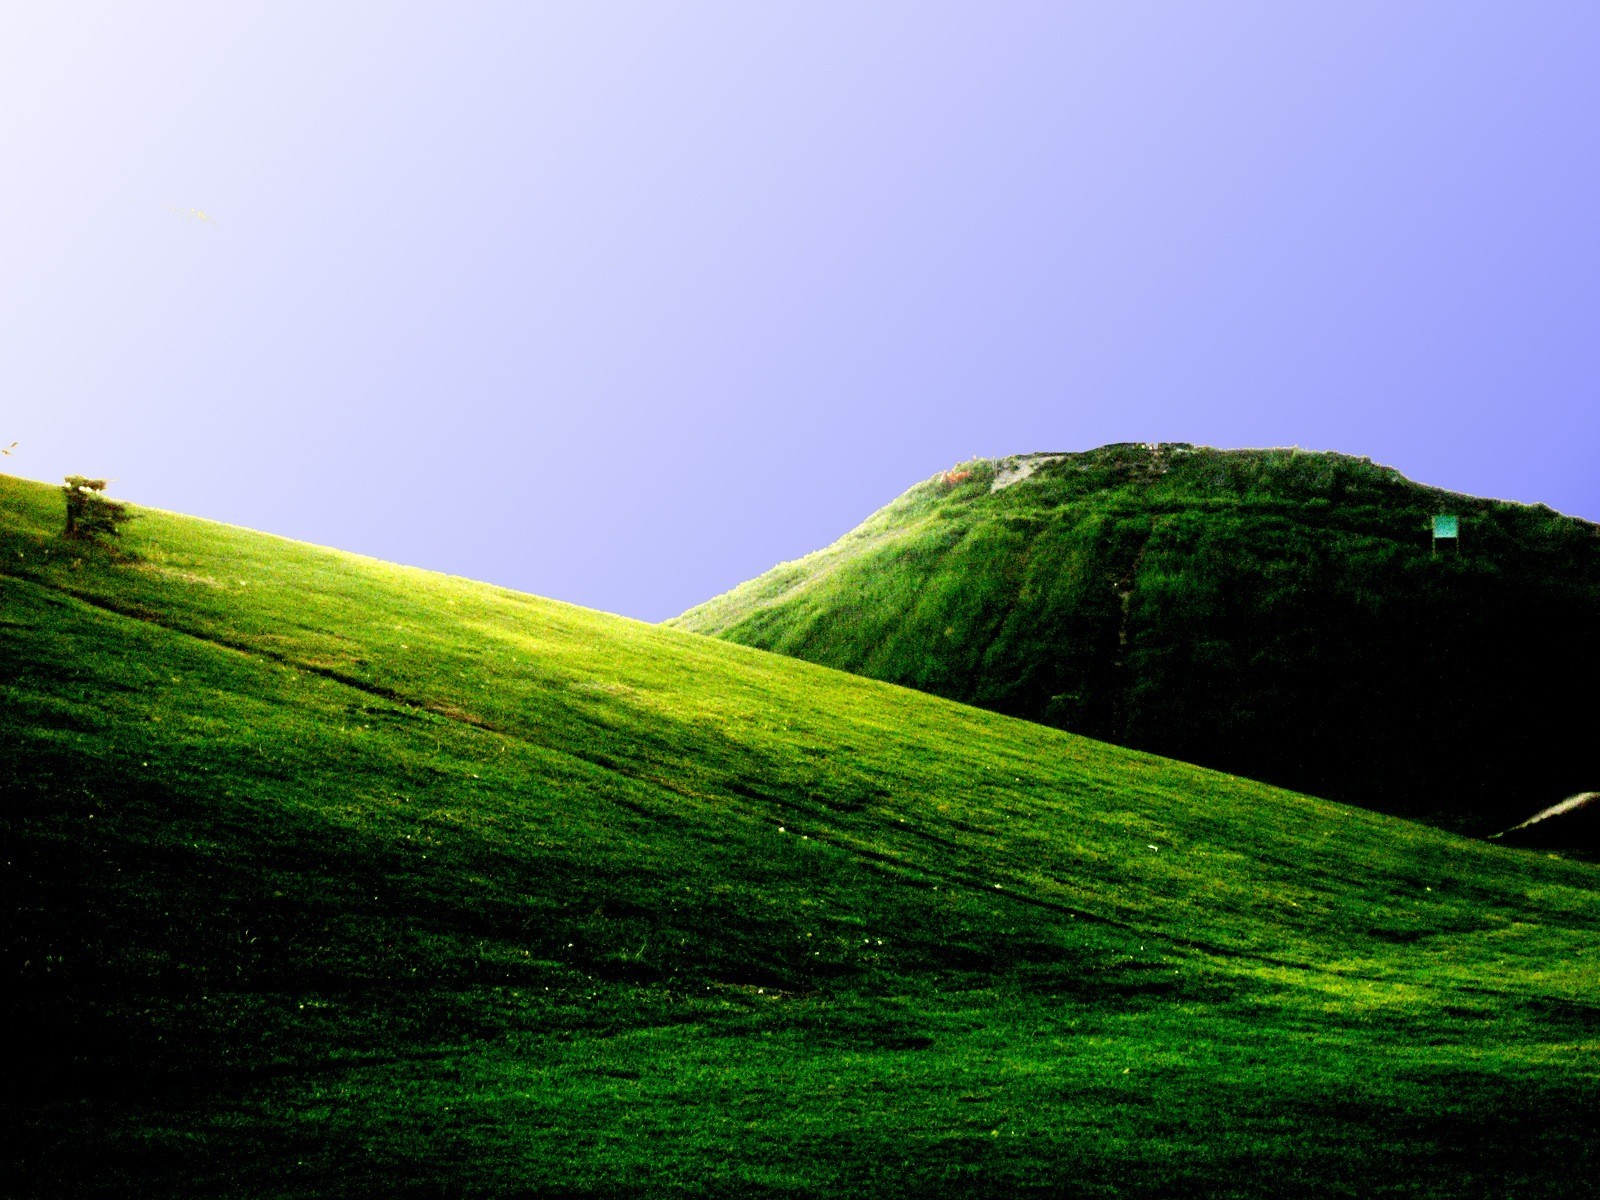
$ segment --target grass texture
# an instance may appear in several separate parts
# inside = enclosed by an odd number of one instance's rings
[[[673,624],[1165,755],[1481,835],[1502,830],[1573,793],[1600,787],[1593,735],[1600,709],[1591,681],[1600,674],[1600,527],[1541,508],[1458,495],[1419,485],[1363,458],[1292,450],[1223,451],[1176,444],[1131,444],[1044,458],[1028,478],[991,490],[1024,460],[978,460],[919,484],[830,547],[775,569],[678,617]],[[1461,518],[1461,538],[1434,556],[1429,517],[1443,513]]]
[[[731,643],[192,519],[143,510],[117,550],[61,540],[59,491],[0,476],[0,730],[10,1151],[0,1186],[8,1195],[738,1197],[862,1196],[1551,1197],[1595,1192],[1600,867],[1474,841]]]

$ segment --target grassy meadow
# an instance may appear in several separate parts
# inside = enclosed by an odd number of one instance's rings
[[[1600,718],[1589,683],[1600,670],[1600,526],[1540,507],[1461,495],[1421,485],[1366,459],[1332,453],[1124,444],[1076,454],[975,461],[918,484],[829,547],[774,569],[681,615],[674,624],[1092,736],[1482,836],[1503,830],[1574,793],[1598,787],[1593,731]],[[1433,514],[1456,515],[1461,536],[1436,548],[1429,533]]]
[[[8,922],[3,947],[12,1065],[3,1114],[13,1137],[0,1189],[17,1196],[1029,1197],[1566,1197],[1600,1193],[1600,866],[1508,849],[721,640],[180,516],[143,510],[114,549],[62,540],[60,490],[0,476],[0,787]]]

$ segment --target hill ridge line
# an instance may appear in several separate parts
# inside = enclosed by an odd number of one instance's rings
[[[1155,928],[1145,928],[1122,919],[1057,900],[925,868],[828,834],[812,833],[806,836],[845,852],[870,867],[890,873],[911,873],[977,894],[1055,912],[1155,941],[1223,959],[1234,959],[1323,976],[1447,994],[1473,994],[1519,1000],[1546,999],[1532,994],[1465,983],[1409,980],[1302,961],[1182,936]],[[665,791],[679,792],[663,780],[539,743],[451,706],[419,701],[393,689],[298,660],[272,650],[163,621],[141,605],[124,605],[37,578],[0,569],[0,578],[10,579],[222,650],[291,667],[372,696],[577,761]],[[1585,1012],[1600,1014],[1600,1007],[1564,996],[1560,1002]],[[786,807],[799,807],[772,797],[750,796]],[[891,823],[872,821],[890,833],[901,832]],[[625,807],[635,807],[619,797],[607,797]]]

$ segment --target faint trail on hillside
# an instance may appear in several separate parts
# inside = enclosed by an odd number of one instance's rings
[[[31,584],[69,597],[94,608],[147,624],[229,651],[270,661],[323,678],[402,706],[432,713],[444,718],[505,737],[517,736],[480,717],[447,703],[415,699],[391,688],[326,667],[313,664],[244,640],[233,639],[208,631],[204,632],[162,619],[144,606],[121,604],[105,598],[88,594],[39,578],[0,571],[0,576]]]
[[[1464,993],[1524,1001],[1556,1002],[1600,1018],[1600,1006],[1563,996],[1536,995],[1458,981],[1445,983],[1342,969],[1179,935],[1158,928],[1144,927],[1111,915],[968,876],[930,868],[854,842],[843,836],[812,831],[805,836],[853,856],[866,867],[903,876],[909,874],[996,900],[1014,902],[1118,930],[1143,939],[1223,959],[1238,960],[1334,978],[1445,993]],[[35,577],[0,570],[0,576],[62,595],[90,607],[248,657],[252,656],[299,670],[404,707],[422,711],[525,745],[564,754],[635,782],[682,794],[711,798],[641,771],[633,771],[613,762],[597,762],[571,750],[545,745],[447,704],[415,699],[388,687],[305,662],[253,644],[167,622],[144,606],[121,604]],[[928,835],[867,814],[863,819],[878,829],[886,843],[901,835]],[[754,800],[814,815],[813,811],[777,797],[745,791],[722,781],[723,787]],[[1131,578],[1155,527],[1151,527],[1127,577]],[[607,796],[609,801],[635,807],[619,797]]]
[[[1600,792],[1589,791],[1576,794],[1537,813],[1528,819],[1503,831],[1490,835],[1489,840],[1498,839],[1515,832],[1526,829],[1552,818],[1556,818],[1587,807],[1600,801]]]
[[[828,835],[810,833],[812,838],[866,860],[867,864],[899,874],[911,872],[944,885],[964,889],[997,900],[1004,900],[1063,914],[1093,924],[1116,929],[1152,941],[1224,959],[1234,959],[1334,978],[1446,993],[1464,993],[1516,1000],[1551,1001],[1550,995],[1519,992],[1464,982],[1441,983],[1337,968],[1214,943],[1141,926],[1114,917],[1041,896],[1036,896],[953,874],[932,871],[881,852],[854,846]],[[1559,1002],[1600,1018],[1600,1006],[1561,996]],[[881,828],[892,833],[896,826],[881,821]]]

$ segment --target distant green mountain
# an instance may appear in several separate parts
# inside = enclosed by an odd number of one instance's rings
[[[1109,741],[1476,834],[1500,830],[1573,793],[1600,787],[1600,527],[1544,508],[1470,497],[1423,486],[1363,458],[1295,450],[1218,450],[1179,444],[1118,444],[1087,452],[975,461],[917,485],[830,547],[772,570],[668,623],[892,682]],[[1432,517],[1457,517],[1458,538],[1433,544]]]
[[[8,1196],[555,1197],[1570,1197],[1591,1190],[1598,1172],[1600,867],[1491,844],[1159,758],[727,642],[170,514],[141,510],[116,549],[62,539],[60,491],[0,476],[0,807],[7,1141],[0,1192]]]

